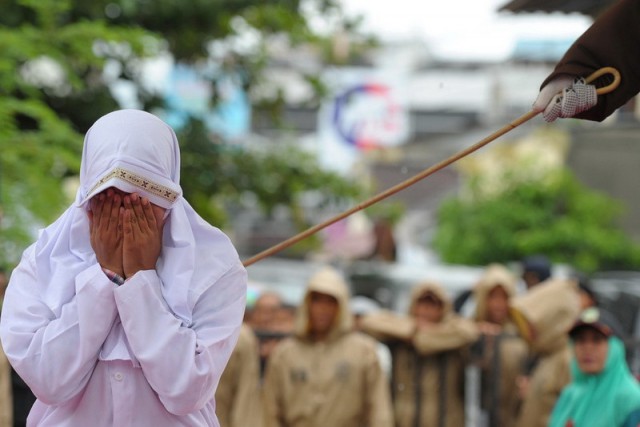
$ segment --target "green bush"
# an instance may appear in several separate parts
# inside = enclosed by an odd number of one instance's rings
[[[586,272],[604,269],[631,269],[640,267],[640,248],[629,239],[616,223],[622,211],[622,206],[611,198],[585,187],[568,171],[562,171],[543,180],[522,182],[507,175],[504,182],[509,182],[501,192],[488,196],[481,192],[482,180],[476,180],[470,187],[469,197],[463,199],[458,197],[448,199],[440,207],[438,213],[438,227],[433,243],[435,249],[445,262],[479,265],[485,265],[491,262],[507,262],[521,259],[528,254],[543,253],[556,262],[566,263]]]

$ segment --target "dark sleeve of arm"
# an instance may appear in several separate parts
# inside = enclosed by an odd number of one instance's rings
[[[619,0],[616,4],[601,15],[594,23],[569,49],[559,62],[551,75],[543,82],[542,87],[559,75],[566,75],[586,77],[602,67],[608,66],[616,68],[621,74],[621,81],[620,86],[609,94],[598,96],[598,104],[591,109],[576,116],[578,118],[597,121],[602,121],[630,99],[640,91],[640,0]],[[614,79],[608,75],[600,78],[595,83],[598,88],[610,84]]]

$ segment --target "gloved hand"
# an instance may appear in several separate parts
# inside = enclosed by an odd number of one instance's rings
[[[552,122],[558,118],[568,118],[587,110],[596,105],[597,101],[596,87],[593,85],[586,84],[583,78],[564,75],[556,78],[543,87],[533,105],[532,109],[537,112],[543,112],[544,119],[548,122]]]

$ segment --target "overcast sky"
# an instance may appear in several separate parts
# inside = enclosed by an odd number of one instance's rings
[[[461,59],[483,58],[490,59],[501,59],[509,53],[518,38],[563,39],[575,39],[590,25],[591,19],[585,16],[576,14],[529,14],[517,15],[496,11],[509,0],[395,0],[391,1],[375,0],[341,0],[348,15],[359,14],[365,16],[364,28],[384,40],[423,39],[428,42],[435,53],[447,57]]]

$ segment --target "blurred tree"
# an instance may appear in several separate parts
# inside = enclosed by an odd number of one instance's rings
[[[476,179],[472,184],[467,198],[450,198],[441,205],[438,212],[438,228],[432,244],[445,262],[477,265],[485,265],[491,262],[502,262],[517,261],[528,255],[540,253],[548,256],[554,261],[568,264],[586,272],[604,269],[624,269],[640,267],[640,250],[616,224],[616,220],[621,212],[621,206],[609,197],[584,187],[566,169],[539,180],[528,180],[516,179],[507,173],[500,182],[507,183],[502,191],[488,195],[483,189],[482,179]]]
[[[141,65],[144,58],[170,54],[177,62],[196,64],[212,59],[242,76],[244,87],[248,92],[259,82],[263,68],[268,62],[267,48],[272,37],[285,34],[292,43],[326,43],[330,36],[318,37],[309,25],[309,14],[300,11],[311,6],[315,13],[330,16],[342,28],[352,28],[357,23],[343,18],[337,0],[275,0],[268,2],[257,0],[198,0],[187,3],[175,0],[3,0],[0,18],[0,149],[0,260],[14,263],[25,244],[31,240],[34,228],[52,221],[73,196],[63,185],[78,173],[82,135],[96,118],[119,107],[110,87],[115,81],[126,82],[133,88],[139,106],[148,110],[162,105],[162,100],[145,84]],[[308,157],[292,149],[286,154],[226,150],[222,145],[212,143],[210,134],[193,120],[181,133],[186,170],[183,176],[186,194],[206,218],[223,226],[224,201],[246,192],[252,192],[266,210],[279,203],[290,205],[296,212],[298,195],[309,188],[319,191],[328,199],[356,194],[357,185],[320,170]],[[318,93],[322,90],[313,75],[308,75],[310,83]],[[254,38],[251,50],[242,40]],[[215,104],[217,95],[214,91],[211,103]]]
[[[190,201],[204,217],[212,219],[214,224],[224,224],[228,221],[226,207],[231,205],[240,206],[249,193],[258,206],[268,217],[278,205],[291,207],[291,217],[298,228],[306,228],[308,224],[308,216],[304,214],[300,198],[304,193],[315,192],[322,194],[318,208],[331,203],[336,203],[358,196],[363,188],[333,173],[321,169],[314,157],[308,153],[285,143],[275,150],[272,142],[252,148],[212,143],[205,130],[204,124],[198,120],[191,120],[182,130],[178,136],[181,141],[182,157],[182,171],[181,184]]]
[[[149,33],[141,29],[111,27],[103,20],[70,22],[67,18],[71,5],[69,1],[47,0],[23,0],[19,2],[3,1],[0,17],[0,48],[3,53],[0,59],[0,185],[0,259],[4,262],[16,261],[25,243],[31,240],[34,228],[53,219],[69,201],[63,186],[65,179],[78,173],[82,138],[78,131],[85,130],[89,123],[100,114],[117,107],[107,88],[103,75],[105,64],[110,60],[122,62],[157,53],[158,41]]]

